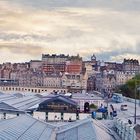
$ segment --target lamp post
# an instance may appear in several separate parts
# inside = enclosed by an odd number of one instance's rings
[[[138,90],[139,98],[138,97],[139,101],[139,107],[140,105],[140,94],[139,90],[140,92],[140,87],[138,87],[137,90]]]
[[[137,86],[137,81],[139,84],[140,80],[136,80],[135,78],[135,106],[134,119],[134,124],[136,124],[136,116],[137,112],[136,111],[137,108],[136,103],[137,105],[136,101],[137,101],[136,99],[137,95],[136,97],[137,89],[139,92],[140,88],[140,86],[138,89]]]
[[[136,87],[137,89],[136,81],[135,79],[135,106],[134,119],[134,124],[136,124],[136,94],[137,90]]]

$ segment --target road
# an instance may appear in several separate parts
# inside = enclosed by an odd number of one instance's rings
[[[134,121],[134,116],[135,108],[135,104],[127,101],[122,102],[124,103],[116,103],[110,102],[108,103],[113,105],[115,110],[117,111],[117,115],[119,115],[116,117],[123,119],[128,119],[126,120],[130,119],[133,123]],[[137,123],[140,124],[140,107],[137,103],[136,107],[138,107],[136,109]],[[125,105],[125,103],[128,107],[128,110],[126,111],[121,111],[120,109],[121,105]]]

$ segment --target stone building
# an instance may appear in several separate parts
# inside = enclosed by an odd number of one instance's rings
[[[88,76],[87,83],[87,92],[91,92],[95,90],[96,90],[96,77],[94,76],[90,76],[89,78]]]
[[[66,72],[69,73],[73,73],[77,74],[75,73],[80,74],[82,71],[82,59],[78,54],[77,56],[73,56],[69,57],[67,61],[66,62]]]
[[[50,63],[43,63],[42,67],[43,71],[44,72],[49,75],[54,74],[58,74],[66,72],[65,71],[66,64],[64,63],[52,63],[54,64]]]
[[[31,60],[30,63],[30,68],[34,70],[41,70],[42,68],[42,61],[40,60]]]
[[[126,72],[131,72],[136,74],[139,73],[139,61],[135,59],[124,59],[123,64],[123,70]]]
[[[104,69],[102,72],[98,73],[97,72],[96,79],[96,90],[101,92],[104,93],[112,93],[114,90],[116,86],[116,78],[115,71],[113,70],[108,70]]]
[[[117,71],[116,74],[116,85],[121,85],[125,84],[128,80],[132,79],[135,75],[135,73],[133,72]]]
[[[43,80],[43,86],[46,87],[59,88],[63,87],[62,86],[62,80],[60,75],[48,75],[44,77]]]
[[[86,90],[87,86],[87,80],[86,82],[87,78],[86,75],[80,74],[75,74],[65,73],[62,77],[62,87],[67,88],[68,88],[69,92],[79,92],[80,91],[81,93],[82,90]]]
[[[53,55],[47,54],[42,54],[42,61],[45,63],[50,64],[54,64],[65,63],[66,59],[67,61],[69,57],[69,55],[59,54],[61,55],[51,54]]]
[[[45,73],[49,75],[54,74],[59,74],[65,72],[66,62],[67,59],[68,61],[69,55],[66,56],[63,54],[58,55],[54,54],[51,55],[47,54],[42,54],[42,69]]]

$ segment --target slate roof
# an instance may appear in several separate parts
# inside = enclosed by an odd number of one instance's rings
[[[14,118],[0,121],[0,139],[3,140],[96,140],[96,133],[92,122],[90,119],[86,119],[81,121],[78,121],[74,123],[70,123],[62,126],[59,125],[59,126],[48,123],[42,122],[36,119],[35,119],[28,115],[21,115],[21,116]]]

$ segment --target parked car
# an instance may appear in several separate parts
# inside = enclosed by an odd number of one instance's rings
[[[121,109],[120,107],[121,111],[125,111],[129,109],[128,108],[126,104],[125,105],[121,105]]]

